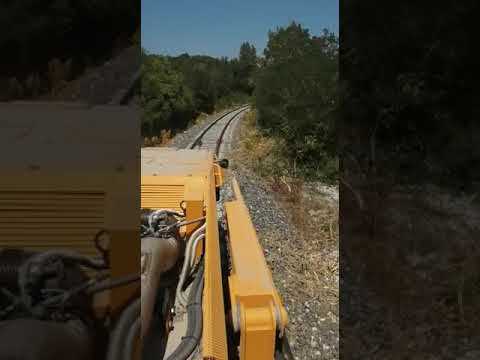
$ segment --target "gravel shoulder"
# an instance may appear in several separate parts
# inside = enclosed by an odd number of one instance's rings
[[[297,184],[291,184],[290,189],[280,188],[269,180],[258,176],[243,160],[241,141],[243,123],[237,122],[232,130],[232,152],[224,155],[230,159],[232,174],[237,179],[273,275],[274,281],[284,301],[290,320],[288,334],[293,353],[296,359],[339,359],[339,334],[338,283],[339,279],[338,262],[338,189],[316,182]],[[227,185],[225,192],[231,192]]]

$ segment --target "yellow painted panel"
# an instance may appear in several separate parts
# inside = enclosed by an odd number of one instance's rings
[[[248,211],[243,199],[237,182],[233,178],[233,188],[236,200],[225,203],[229,236],[231,271],[229,278],[229,285],[232,310],[232,317],[236,331],[240,331],[240,360],[273,360],[276,334],[278,330],[282,335],[288,322],[287,315],[273,282],[272,276],[264,256]]]
[[[149,208],[154,209],[165,208],[174,209],[178,211],[180,210],[180,204],[184,197],[184,185],[146,185],[142,184],[141,189],[141,208]]]
[[[133,274],[140,274],[140,234],[138,229],[133,231],[112,231],[111,258],[111,274],[113,278],[116,278]],[[119,309],[126,305],[133,296],[140,296],[140,283],[137,282],[130,285],[112,289],[110,295],[111,306],[114,310]]]
[[[203,325],[202,354],[204,359],[226,360],[228,355],[223,295],[220,254],[220,250],[215,194],[215,182],[212,166],[206,181],[208,185],[205,196],[206,200],[206,209],[207,223],[205,247],[205,276],[203,306],[204,321]],[[213,164],[213,157],[211,161]]]
[[[81,253],[91,255],[98,255],[93,241],[95,236],[105,225],[105,194],[101,192],[59,191],[25,191],[1,189],[0,194],[0,248],[13,247],[21,247],[36,251],[51,248],[62,248],[74,250],[78,249]]]

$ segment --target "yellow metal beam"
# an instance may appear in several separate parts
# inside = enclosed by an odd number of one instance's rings
[[[221,269],[220,250],[216,208],[215,189],[215,174],[212,166],[206,178],[207,185],[205,194],[206,216],[205,263],[205,275],[203,305],[203,323],[202,354],[204,359],[224,360],[228,359],[226,332]],[[210,160],[213,164],[213,158],[210,154]]]
[[[224,183],[224,172],[222,168],[220,167],[218,163],[215,163],[214,166],[215,181],[216,187],[221,187]]]
[[[277,331],[281,337],[288,322],[288,318],[272,279],[272,276],[265,259],[247,208],[243,199],[237,182],[233,178],[233,187],[236,200],[225,203],[229,236],[230,257],[232,269],[229,278],[229,284],[232,309],[232,317],[235,330],[240,333],[240,360],[274,360],[275,342]]]

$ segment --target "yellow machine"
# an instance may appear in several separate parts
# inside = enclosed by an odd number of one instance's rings
[[[229,164],[206,150],[174,150],[155,148],[143,148],[139,157],[139,140],[131,134],[140,134],[137,110],[121,106],[88,107],[84,105],[36,104],[0,104],[0,148],[2,172],[0,179],[0,339],[0,358],[22,359],[33,352],[38,360],[70,359],[75,360],[187,359],[250,360],[292,359],[285,333],[288,320],[268,267],[237,183],[232,181],[233,199],[222,200],[220,189],[226,185],[224,169]]]
[[[187,288],[183,286],[186,264],[190,264],[191,270],[186,272],[193,278],[190,293],[203,284],[198,296],[190,296],[193,302],[187,303],[187,307],[202,301],[197,313],[187,313],[196,321],[190,321],[185,334],[179,334],[184,338],[177,347],[166,354],[166,359],[186,359],[190,357],[208,359],[272,360],[291,357],[285,335],[287,316],[275,286],[237,183],[233,180],[234,199],[217,203],[218,191],[224,184],[223,161],[217,161],[212,153],[205,150],[177,150],[154,148],[143,148],[142,152],[141,209],[146,212],[143,223],[145,232],[142,241],[151,242],[154,231],[152,218],[157,214],[173,214],[170,223],[177,224],[178,233],[162,237],[161,230],[157,232],[157,242],[177,236],[177,243],[171,241],[172,247],[160,247],[142,246],[142,304],[142,327],[167,329],[162,334],[151,331],[143,333],[144,358],[160,358],[164,357],[165,345],[160,348],[150,345],[164,339],[165,343],[174,322],[173,305]],[[147,305],[165,288],[171,286],[170,278],[180,278],[171,288],[171,298],[161,317],[150,314],[153,307]],[[170,254],[178,254],[178,263],[182,264],[175,273],[173,262],[169,269],[157,270],[165,261],[155,265],[151,259],[160,258],[165,260],[166,249],[170,249]],[[165,327],[153,326],[154,318],[160,319],[169,325]],[[218,217],[218,208],[223,206],[225,215]],[[156,338],[156,342],[150,341],[149,337]],[[175,252],[172,248],[181,249]],[[201,284],[195,288],[196,282]]]
[[[0,358],[23,359],[26,352],[37,359],[104,359],[108,348],[108,334],[126,308],[140,295],[139,267],[140,261],[140,246],[138,224],[139,211],[138,191],[140,184],[139,173],[138,140],[131,135],[140,132],[135,110],[118,106],[89,107],[75,104],[29,103],[0,104],[0,163],[2,170],[0,181],[0,335]],[[36,353],[40,349],[53,349],[45,353]]]

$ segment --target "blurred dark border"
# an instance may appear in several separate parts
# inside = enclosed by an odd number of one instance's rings
[[[51,0],[46,1],[32,0],[23,0],[19,1],[3,1],[0,21],[3,30],[0,36],[0,52],[2,56],[2,65],[0,69],[0,100],[28,99],[41,97],[44,99],[53,93],[58,93],[68,82],[85,75],[92,69],[116,58],[129,47],[140,46],[140,1],[121,0],[117,1],[107,0],[89,1]],[[114,82],[112,77],[109,82]]]
[[[478,1],[405,1],[401,2],[345,0],[341,2],[340,51],[340,70],[343,106],[339,134],[341,165],[340,186],[340,246],[341,260],[340,307],[341,359],[480,359],[480,236],[480,202],[478,198],[480,179],[480,128],[478,120],[478,93],[479,57],[475,31],[478,24]]]
[[[138,105],[140,56],[140,1],[51,1],[4,1],[0,12],[2,65],[0,69],[0,207],[0,352],[0,358],[31,359],[105,359],[113,346],[125,346],[110,342],[110,333],[116,328],[126,309],[133,309],[140,294],[139,280],[140,252],[138,227],[140,207],[139,190],[140,109]]]

